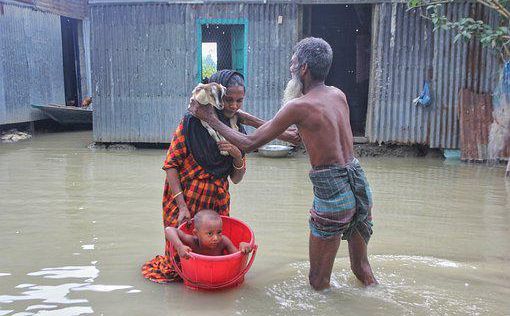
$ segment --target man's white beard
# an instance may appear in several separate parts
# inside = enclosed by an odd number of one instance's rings
[[[282,101],[283,105],[292,100],[300,97],[303,95],[302,91],[303,87],[302,83],[298,76],[293,74],[291,80],[288,82],[284,91],[283,99]]]

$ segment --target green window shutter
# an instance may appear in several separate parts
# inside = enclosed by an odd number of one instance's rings
[[[245,74],[244,63],[244,25],[232,25],[231,32],[231,39],[232,61],[232,68],[237,71],[244,75]]]

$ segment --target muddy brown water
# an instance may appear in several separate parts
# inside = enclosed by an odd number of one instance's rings
[[[232,215],[246,221],[254,229],[259,249],[255,262],[242,287],[222,292],[208,293],[187,290],[180,284],[160,285],[144,280],[140,274],[141,263],[164,251],[160,204],[164,174],[160,169],[165,150],[108,151],[86,149],[91,140],[90,131],[39,135],[27,142],[0,145],[0,315],[197,315],[205,313],[216,315],[510,315],[510,182],[502,177],[504,166],[491,167],[423,158],[389,159],[360,159],[374,190],[375,232],[369,245],[370,260],[380,286],[368,289],[362,288],[350,271],[346,243],[342,242],[335,264],[331,290],[318,293],[311,290],[307,282],[308,264],[308,236],[307,219],[312,193],[307,174],[309,167],[305,156],[286,159],[269,159],[251,155],[248,160],[248,173],[241,184],[232,186]]]

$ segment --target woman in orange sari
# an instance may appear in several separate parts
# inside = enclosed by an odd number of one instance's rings
[[[246,171],[246,162],[243,153],[235,146],[225,141],[216,143],[198,119],[187,113],[178,126],[171,142],[163,168],[166,172],[163,200],[163,219],[164,227],[177,227],[183,222],[192,218],[200,209],[211,209],[222,215],[228,216],[230,209],[229,178],[234,183],[240,183]],[[245,94],[244,79],[240,73],[230,70],[222,70],[212,75],[208,82],[217,82],[228,88],[222,102],[225,108],[221,111],[217,110],[218,117],[228,126],[231,119],[242,106]],[[170,258],[170,244],[166,241],[165,256],[158,256],[143,265],[142,273],[145,278],[158,283],[166,283],[181,280],[172,265]],[[245,134],[245,128],[238,123],[239,130]],[[229,155],[221,155],[219,151],[226,151]]]

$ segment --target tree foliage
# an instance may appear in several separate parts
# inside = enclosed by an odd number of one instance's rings
[[[468,41],[473,39],[479,40],[482,45],[496,51],[504,61],[510,60],[510,33],[509,29],[510,15],[510,0],[478,0],[472,1],[482,5],[497,13],[500,17],[500,21],[498,25],[491,25],[481,20],[476,20],[471,17],[463,17],[457,20],[451,20],[445,14],[444,5],[454,3],[464,3],[467,1],[453,0],[407,0],[409,10],[416,10],[418,9],[422,11],[422,16],[430,20],[434,25],[434,31],[441,30],[453,30],[456,34],[454,40],[456,42],[460,40]]]
[[[205,78],[210,78],[216,71],[217,73],[217,65],[214,61],[210,55],[207,55],[202,57],[202,79]]]

